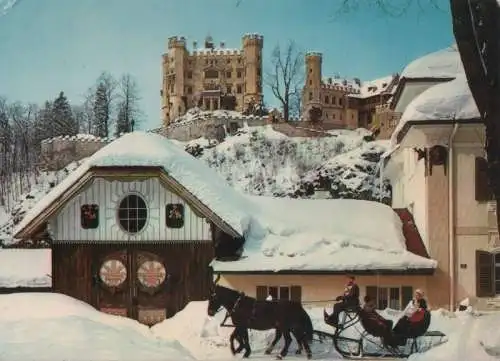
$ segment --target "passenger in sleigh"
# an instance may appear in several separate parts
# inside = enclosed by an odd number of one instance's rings
[[[409,302],[403,312],[403,316],[397,323],[393,330],[393,335],[394,335],[398,345],[403,346],[407,343],[407,338],[412,337],[416,333],[422,333],[418,329],[423,327],[425,323],[425,318],[428,311],[427,301],[424,298],[424,294],[419,288],[415,292],[414,298]]]
[[[343,295],[336,298],[337,303],[333,306],[333,313],[329,316],[325,313],[325,322],[330,325],[334,327],[338,328],[339,324],[339,316],[341,312],[351,310],[358,310],[360,305],[359,298],[359,286],[356,284],[354,276],[347,276],[347,283],[346,283]]]
[[[374,321],[374,322],[382,327],[387,328],[389,331],[392,330],[393,324],[391,320],[386,319],[379,314],[376,310],[376,306],[375,301],[370,296],[366,295],[364,298],[364,302],[363,309],[365,316],[368,320]]]

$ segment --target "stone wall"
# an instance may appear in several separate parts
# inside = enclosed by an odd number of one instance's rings
[[[239,116],[237,117],[210,117],[183,123],[175,123],[166,128],[158,128],[150,131],[178,141],[185,142],[202,137],[222,141],[226,136],[234,133],[245,125],[252,126],[272,125],[273,129],[291,137],[316,137],[331,136],[326,132],[327,128],[304,121],[299,121],[271,123],[268,117],[248,116]],[[59,170],[71,163],[90,156],[116,138],[101,138],[88,135],[78,135],[76,136],[62,136],[44,140],[41,144],[40,167],[45,170]]]

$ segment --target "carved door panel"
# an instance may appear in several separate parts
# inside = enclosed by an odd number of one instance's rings
[[[127,250],[118,250],[105,253],[99,258],[96,265],[94,265],[94,286],[97,290],[97,307],[100,311],[121,316],[130,317],[130,267],[129,256]]]
[[[149,252],[138,250],[133,252],[132,257],[133,269],[132,288],[134,293],[132,299],[134,317],[140,322],[147,325],[153,325],[164,320],[167,316],[166,308],[167,306],[167,294],[168,272],[164,260],[156,254]]]

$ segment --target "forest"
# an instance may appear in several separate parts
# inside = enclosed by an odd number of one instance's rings
[[[117,78],[107,72],[103,72],[86,92],[79,102],[70,103],[63,90],[43,104],[23,103],[0,95],[0,206],[10,209],[13,201],[21,194],[29,190],[36,181],[40,171],[38,167],[41,140],[62,135],[75,135],[79,133],[91,134],[103,138],[130,132],[137,128],[141,121],[143,115],[139,105],[140,97],[136,80],[129,74],[124,74]]]

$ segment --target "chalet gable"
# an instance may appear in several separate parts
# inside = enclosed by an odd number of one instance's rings
[[[161,135],[142,132],[133,132],[119,138],[98,151],[48,193],[29,211],[13,231],[15,238],[24,238],[31,237],[72,198],[90,184],[91,180],[97,177],[113,178],[118,177],[158,177],[165,186],[186,201],[194,212],[205,217],[224,232],[233,237],[241,237],[248,226],[249,219],[253,211],[252,206],[244,196],[226,184],[224,180],[204,163],[193,157],[171,141]]]
[[[235,230],[177,181],[170,176],[162,169],[158,167],[93,167],[86,172],[86,174],[73,183],[66,191],[50,203],[47,203],[42,211],[22,228],[20,226],[16,231],[15,238],[29,238],[37,234],[37,230],[41,229],[46,222],[57,214],[73,199],[78,196],[78,194],[91,185],[94,179],[100,178],[125,182],[144,180],[157,177],[162,185],[173,192],[185,201],[196,215],[209,220],[215,225],[230,236],[239,237],[239,234]]]

